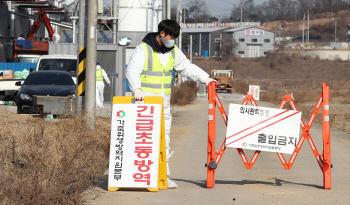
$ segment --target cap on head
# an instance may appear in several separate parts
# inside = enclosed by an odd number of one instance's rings
[[[99,65],[101,63],[97,62],[96,61],[96,65]]]

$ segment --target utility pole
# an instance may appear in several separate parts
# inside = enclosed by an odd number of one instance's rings
[[[180,16],[181,4],[181,0],[177,0],[177,9],[176,16],[176,20],[180,25],[180,21],[178,20],[180,20]]]
[[[97,48],[96,39],[97,17],[97,0],[88,0],[88,14],[87,45],[86,56],[87,56],[86,60],[87,64],[86,69],[86,83],[85,85],[86,101],[85,105],[87,114],[87,124],[90,129],[94,131],[95,123],[95,111],[96,89],[96,66]]]
[[[302,41],[302,50],[304,50],[304,30],[305,18],[305,14],[304,12],[303,23],[303,28]]]
[[[190,35],[190,62],[192,65],[192,46],[193,42],[192,39],[192,35]]]
[[[73,9],[74,8],[71,19],[72,19],[73,23],[73,43],[76,43],[77,42],[76,37],[77,39],[77,32],[76,32],[77,30],[76,23],[78,19],[76,15],[77,11],[78,0],[74,0],[74,5]]]
[[[337,21],[335,19],[335,42],[337,42]]]
[[[85,0],[80,0],[79,3],[79,20],[78,37],[78,41],[79,47],[85,47],[84,34],[85,34],[84,30],[85,32]]]
[[[117,20],[118,19],[113,19],[113,44],[117,44]],[[117,18],[115,17],[117,17],[117,6],[118,0],[113,0],[113,17]]]
[[[280,44],[281,40],[281,29],[282,31],[281,23],[279,23],[279,29],[278,33],[279,37],[278,44]]]
[[[168,19],[167,18],[167,0],[162,0],[162,20]]]
[[[181,51],[182,47],[182,10],[180,10],[180,28],[179,43],[179,48]]]
[[[167,0],[167,19],[171,19],[171,0]]]
[[[310,13],[308,9],[307,11],[307,45],[311,44],[310,43]]]
[[[241,2],[241,22],[242,24],[243,12],[243,0]]]
[[[181,10],[181,0],[177,0],[177,7],[176,16],[176,20],[180,26],[181,28],[181,23],[180,18],[181,14],[180,16]],[[180,46],[181,30],[181,29],[180,27],[180,34],[178,39],[177,40],[177,44],[179,48]]]
[[[79,3],[79,10],[78,29],[78,40],[77,57],[78,55],[77,61],[77,65],[79,65],[79,55],[80,47],[82,47],[82,48],[86,46],[85,37],[85,2],[86,4],[85,0],[80,0]],[[77,98],[77,109],[76,107],[77,113],[83,109],[84,109],[85,97],[86,96],[82,96]],[[77,84],[76,91],[78,91],[78,81]],[[79,73],[79,69],[77,67],[77,73]]]
[[[184,24],[186,24],[185,20],[186,18],[186,9],[183,9],[184,16],[183,17]]]

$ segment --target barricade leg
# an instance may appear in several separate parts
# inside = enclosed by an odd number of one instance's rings
[[[207,188],[213,188],[215,184],[215,173],[216,165],[215,168],[212,162],[215,162],[215,158],[216,154],[215,149],[216,129],[216,104],[214,96],[215,96],[215,86],[213,85],[209,85],[208,89],[209,107],[208,131],[208,145],[207,166]]]
[[[326,83],[323,83],[323,100],[322,105],[323,103],[322,114],[322,125],[323,145],[323,174],[324,188],[327,189],[331,189],[331,158],[330,137],[330,133],[329,112],[329,101],[330,97],[329,86],[326,85]]]

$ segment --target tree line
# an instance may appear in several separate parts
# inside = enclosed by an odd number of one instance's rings
[[[288,21],[295,20],[299,20],[303,18],[304,13],[310,12],[310,15],[320,14],[326,12],[334,13],[337,17],[339,10],[345,10],[350,8],[350,0],[267,0],[261,4],[255,4],[254,0],[243,0],[238,4],[233,4],[228,0],[223,0],[217,1],[222,4],[227,3],[227,7],[232,9],[225,9],[221,12],[221,16],[212,16],[210,10],[219,8],[209,8],[204,0],[191,0],[185,7],[183,10],[183,18],[186,23],[205,23],[218,22],[222,23],[227,22],[240,22],[242,17],[242,22],[259,22],[263,23],[265,22],[283,20]],[[175,19],[176,13],[176,8],[172,8],[172,19]]]

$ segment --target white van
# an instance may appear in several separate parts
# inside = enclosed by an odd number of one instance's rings
[[[36,66],[35,71],[46,70],[67,71],[72,77],[75,83],[77,83],[77,56],[73,55],[45,55],[40,57],[38,61]]]

